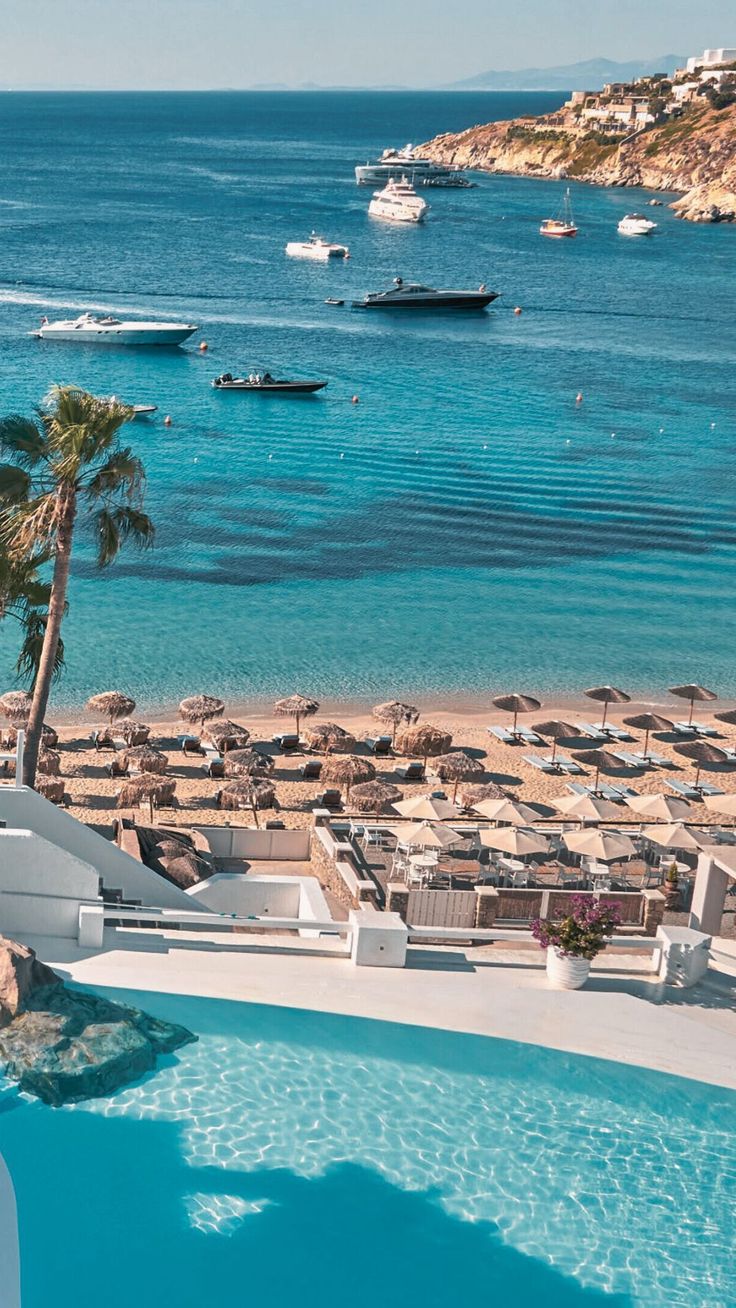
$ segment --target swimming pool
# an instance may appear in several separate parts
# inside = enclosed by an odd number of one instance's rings
[[[194,1029],[200,1037],[154,1076],[113,1098],[59,1110],[11,1097],[0,1115],[0,1146],[15,1180],[20,1215],[25,1308],[159,1308],[204,1308],[212,1304],[363,1308],[457,1304],[628,1308],[682,1305],[726,1308],[735,1302],[736,1093],[648,1071],[499,1040],[275,1007],[127,992],[124,999]]]

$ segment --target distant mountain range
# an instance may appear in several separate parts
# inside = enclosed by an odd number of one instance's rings
[[[547,68],[535,68],[501,71],[491,70],[449,85],[447,90],[547,90],[598,89],[608,82],[627,81],[655,73],[672,73],[676,67],[684,66],[686,55],[667,54],[654,59],[617,62],[601,58]]]

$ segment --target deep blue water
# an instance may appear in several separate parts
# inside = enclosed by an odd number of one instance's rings
[[[287,1009],[179,997],[111,992],[112,996],[188,1026],[200,1037],[149,1078],[114,1097],[59,1110],[5,1095],[0,1114],[0,1146],[17,1187],[25,1308],[158,1307],[198,1308],[205,1302],[330,1308],[347,1300],[361,1308],[467,1303],[531,1308],[732,1308],[736,1262],[733,1245],[736,1192],[733,1092],[658,1073],[505,1041]]]
[[[367,219],[368,190],[354,185],[353,166],[384,147],[485,120],[553,107],[559,94],[241,94],[4,96],[0,100],[0,406],[28,412],[55,380],[160,406],[157,420],[129,428],[149,472],[148,507],[158,526],[158,548],[147,557],[128,553],[101,579],[84,549],[77,555],[66,631],[69,661],[56,706],[75,705],[96,689],[119,683],[150,709],[202,688],[242,699],[301,690],[331,696],[496,692],[500,687],[569,691],[602,679],[647,692],[693,678],[735,693],[733,587],[736,430],[733,307],[736,297],[736,229],[681,224],[666,207],[655,211],[660,230],[651,241],[619,238],[615,222],[647,195],[572,186],[579,238],[558,244],[538,237],[538,221],[559,207],[560,184],[493,176],[467,192],[431,192],[431,218],[423,229],[397,230]],[[27,335],[42,313],[90,308],[189,318],[202,326],[192,345],[176,352],[113,351],[34,341]],[[484,316],[398,320],[326,307],[322,300],[382,288],[398,273],[434,284],[492,285],[504,295]],[[295,401],[215,394],[211,376],[253,365],[330,379],[323,396]],[[322,268],[285,259],[283,245],[315,227],[352,247],[347,265]],[[10,683],[17,634],[6,623],[0,638],[0,682]]]

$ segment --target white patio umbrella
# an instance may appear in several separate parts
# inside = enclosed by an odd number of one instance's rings
[[[635,845],[629,837],[621,833],[591,829],[565,833],[563,840],[568,849],[573,852],[589,856],[601,862],[617,861],[631,857],[635,852]]]
[[[686,827],[680,823],[654,824],[642,828],[642,835],[658,847],[666,849],[691,851],[698,850],[712,843],[712,837],[707,837]]]
[[[708,809],[730,816],[736,816],[736,793],[727,793],[722,795],[710,796],[705,796],[702,801]]]
[[[689,802],[683,799],[664,794],[642,794],[625,798],[625,802],[634,812],[643,817],[659,819],[670,822],[683,820],[691,810],[691,806]]]
[[[479,800],[473,807],[473,811],[488,819],[502,823],[509,823],[516,826],[527,826],[538,821],[540,817],[540,811],[525,804],[505,798]]]
[[[394,807],[403,817],[419,819],[423,821],[435,821],[460,817],[460,809],[454,803],[425,794],[421,796],[412,797],[396,803]]]
[[[416,824],[408,824],[398,827],[389,828],[400,843],[419,848],[448,849],[462,842],[464,837],[451,829],[426,822]]]
[[[549,839],[538,832],[527,828],[517,827],[507,827],[503,828],[482,830],[478,833],[480,842],[483,846],[493,849],[518,857],[523,857],[534,854],[546,854],[549,849]]]
[[[610,801],[586,794],[560,796],[552,801],[557,809],[565,815],[585,822],[614,821],[620,817],[620,809]]]

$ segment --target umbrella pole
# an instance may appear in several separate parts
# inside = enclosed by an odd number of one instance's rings
[[[256,805],[255,798],[252,802],[252,811],[255,823],[256,828],[259,828],[259,823]]]
[[[692,724],[694,709],[694,698],[690,702],[690,709],[688,721],[688,725]]]
[[[604,707],[602,720],[601,725],[601,730],[605,729],[608,706],[609,708],[608,701],[604,701]]]
[[[695,790],[699,789],[699,781],[702,764],[699,763],[696,770],[696,777],[694,787]]]
[[[648,757],[648,749],[649,731],[648,727],[645,732],[645,737],[644,748],[643,752],[644,760]]]
[[[512,730],[512,734],[516,734],[517,723],[518,715],[518,710],[515,710],[514,713]]]
[[[453,791],[453,799],[452,801],[454,805],[456,800],[458,787],[459,783],[459,778],[456,778]]]

